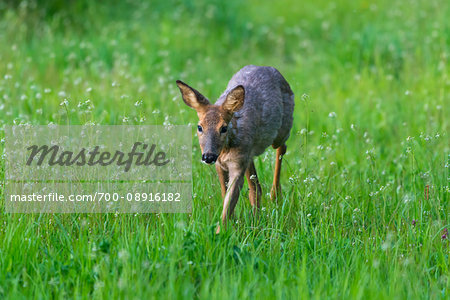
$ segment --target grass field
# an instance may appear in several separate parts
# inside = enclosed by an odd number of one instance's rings
[[[274,166],[274,151],[270,149],[256,159],[256,167],[263,186],[263,205],[259,222],[253,223],[246,184],[238,204],[233,224],[220,235],[213,234],[223,205],[214,167],[200,164],[200,153],[193,125],[193,214],[134,215],[130,214],[55,214],[29,215],[4,213],[3,183],[0,188],[0,298],[118,298],[287,299],[291,298],[386,299],[448,299],[450,295],[450,245],[446,229],[450,230],[449,182],[450,26],[450,2],[434,0],[394,1],[288,1],[171,1],[113,1],[109,4],[80,1],[54,1],[39,5],[34,1],[0,1],[0,126],[16,124],[196,124],[198,116],[183,103],[174,81],[180,78],[212,99],[219,96],[232,74],[247,64],[276,66],[287,79],[296,95],[294,123],[282,172],[283,200],[276,206],[268,197]],[[4,159],[0,163],[0,177],[4,177]],[[2,129],[0,151],[5,146]]]

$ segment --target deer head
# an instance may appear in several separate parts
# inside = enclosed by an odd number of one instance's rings
[[[229,125],[234,113],[241,109],[244,103],[245,93],[244,87],[240,85],[234,88],[228,93],[224,102],[221,105],[211,104],[208,99],[199,92],[193,88],[179,80],[176,82],[181,92],[183,100],[188,106],[196,110],[199,120],[197,128],[200,147],[202,152],[202,160],[204,163],[211,164],[215,163],[227,141],[228,129]]]

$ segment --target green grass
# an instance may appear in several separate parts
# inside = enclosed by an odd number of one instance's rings
[[[212,99],[220,95],[233,73],[246,64],[269,65],[277,67],[290,83],[296,95],[294,123],[282,172],[283,199],[277,206],[267,198],[273,173],[274,151],[270,149],[256,160],[256,167],[264,189],[263,206],[259,222],[252,222],[246,186],[240,197],[233,223],[220,235],[213,234],[221,212],[220,188],[213,168],[199,164],[200,151],[194,136],[193,162],[193,214],[161,214],[157,215],[103,214],[37,215],[9,214],[0,208],[0,298],[194,298],[261,298],[418,299],[423,298],[446,299],[450,296],[449,239],[442,239],[444,229],[450,227],[449,187],[450,21],[450,4],[446,1],[431,0],[401,1],[312,1],[306,4],[295,1],[194,1],[114,1],[110,4],[100,4],[93,1],[73,1],[65,8],[63,2],[55,0],[42,5],[30,0],[17,5],[11,1],[0,3],[0,126],[25,123],[38,124],[196,124],[196,114],[183,104],[174,80],[182,79]],[[0,176],[4,176],[4,159],[0,163]],[[428,184],[430,191],[428,200],[423,193]],[[59,105],[66,99],[67,107]]]

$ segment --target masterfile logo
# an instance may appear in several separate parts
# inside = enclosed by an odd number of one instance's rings
[[[6,163],[6,211],[11,212],[189,212],[191,208],[192,180],[191,162],[192,136],[189,126],[54,126],[8,126],[5,131],[6,143],[5,151]]]
[[[170,162],[170,160],[166,159],[166,154],[164,151],[160,151],[154,154],[157,145],[153,144],[150,147],[146,144],[139,142],[135,142],[130,153],[126,153],[117,150],[113,153],[107,151],[101,152],[99,151],[100,147],[96,145],[92,151],[90,151],[83,147],[77,154],[72,151],[60,151],[60,147],[56,145],[52,146],[44,145],[40,146],[34,145],[27,148],[30,152],[30,155],[26,163],[29,167],[31,165],[34,159],[36,159],[36,164],[40,167],[45,160],[49,167],[50,166],[58,165],[63,166],[70,166],[74,165],[79,166],[94,166],[98,164],[102,166],[107,166],[115,163],[119,166],[124,166],[125,173],[129,171],[133,163],[135,157],[136,157],[136,161],[134,163],[138,166],[148,166],[153,164],[157,166],[163,166]],[[141,147],[144,152],[139,152],[139,147]]]

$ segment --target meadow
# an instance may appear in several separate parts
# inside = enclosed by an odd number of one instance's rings
[[[98,298],[163,299],[186,298],[217,299],[328,299],[448,299],[450,295],[449,117],[450,91],[450,2],[437,0],[364,1],[218,1],[75,1],[0,1],[0,126],[16,124],[97,124],[112,125],[191,124],[193,139],[193,209],[191,214],[9,214],[4,211],[3,180],[0,186],[0,298]],[[233,222],[219,236],[214,233],[220,217],[222,202],[219,183],[214,168],[200,163],[200,152],[196,138],[197,115],[183,103],[174,80],[181,79],[215,101],[234,73],[247,64],[275,66],[284,75],[296,95],[294,122],[282,170],[283,199],[276,205],[268,198],[274,166],[274,149],[269,149],[255,161],[263,192],[263,202],[258,221],[252,218],[246,183],[237,206]],[[4,147],[4,130],[0,129],[0,154]],[[4,178],[4,158],[0,162],[0,178]]]

